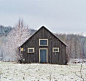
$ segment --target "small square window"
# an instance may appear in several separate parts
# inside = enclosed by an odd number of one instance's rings
[[[23,47],[22,49],[21,47],[21,51],[24,51]]]
[[[53,52],[59,52],[59,48],[58,47],[56,48],[57,47],[53,48]]]
[[[34,48],[28,48],[28,53],[34,53]]]
[[[48,46],[48,39],[39,39],[39,46]]]

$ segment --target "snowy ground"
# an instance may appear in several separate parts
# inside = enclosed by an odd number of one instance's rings
[[[82,78],[84,78],[84,80],[81,79],[80,76],[81,78],[80,72],[80,68],[81,64],[76,64],[62,65],[46,64],[20,64],[14,63],[10,62],[12,63],[6,62],[0,62],[0,81],[86,81],[86,64],[83,64],[82,73]]]

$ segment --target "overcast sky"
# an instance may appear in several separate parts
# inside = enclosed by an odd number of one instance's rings
[[[28,24],[30,28],[38,29],[40,26],[44,25],[53,32],[62,33],[82,33],[82,31],[85,35],[86,31],[86,0],[0,0],[0,25],[9,26],[15,26],[15,25],[21,17],[24,20],[25,24]]]

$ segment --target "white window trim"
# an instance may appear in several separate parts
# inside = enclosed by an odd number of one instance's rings
[[[59,47],[53,47],[53,52],[59,52]],[[54,51],[54,49],[58,49],[58,51]]]
[[[28,53],[34,53],[34,48],[28,48]],[[33,52],[30,52],[29,49],[33,49]]]
[[[39,46],[48,46],[48,39],[39,39]],[[40,41],[43,40],[47,40],[47,45],[40,45]]]

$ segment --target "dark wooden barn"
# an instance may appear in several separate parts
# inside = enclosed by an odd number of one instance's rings
[[[21,57],[21,61],[25,63],[44,63],[59,64],[67,64],[67,60],[66,49],[66,44],[64,43],[52,33],[46,28],[43,26],[39,29],[39,30],[32,35],[29,39],[20,46],[20,52],[22,56]]]

